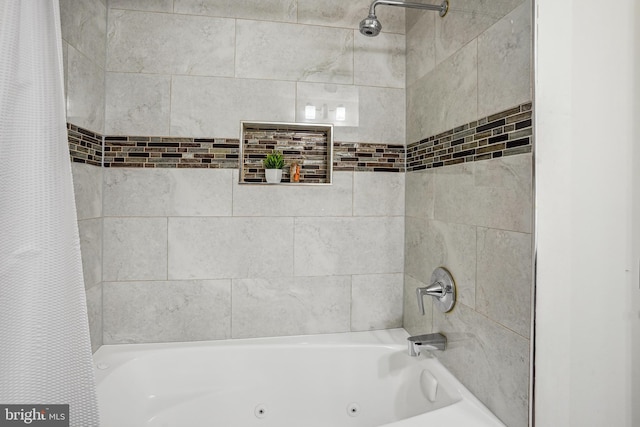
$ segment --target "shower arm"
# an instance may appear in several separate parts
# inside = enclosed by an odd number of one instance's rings
[[[436,5],[416,3],[393,0],[375,0],[371,5],[369,11],[369,16],[375,16],[375,10],[376,6],[381,5],[396,6],[408,8],[421,9],[439,11],[442,18],[447,14],[449,6],[448,0],[444,0],[441,5]]]

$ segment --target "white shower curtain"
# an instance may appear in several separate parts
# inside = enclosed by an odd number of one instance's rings
[[[70,426],[99,426],[93,369],[70,163],[66,134],[59,0],[0,0],[0,405],[70,404]]]

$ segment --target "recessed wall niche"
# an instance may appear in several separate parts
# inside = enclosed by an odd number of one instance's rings
[[[282,183],[294,185],[315,184],[331,184],[333,167],[333,125],[327,124],[292,123],[270,122],[254,122],[242,121],[241,125],[240,148],[240,172],[239,182],[246,184],[257,184],[266,183],[263,160],[272,150],[278,150],[283,153],[285,161]],[[299,182],[291,182],[290,167],[292,163],[297,163],[300,167],[300,177]]]

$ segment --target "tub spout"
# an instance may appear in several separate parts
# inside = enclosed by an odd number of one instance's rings
[[[413,336],[407,338],[409,355],[413,357],[418,356],[422,350],[440,350],[442,351],[446,349],[447,337],[439,333],[434,333],[432,334],[428,334]]]

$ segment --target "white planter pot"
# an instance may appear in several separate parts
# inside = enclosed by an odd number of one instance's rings
[[[267,183],[280,183],[282,178],[282,173],[283,173],[282,169],[265,169],[265,175]]]

